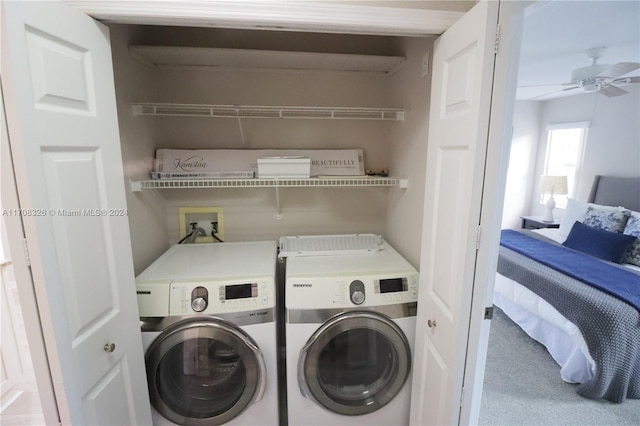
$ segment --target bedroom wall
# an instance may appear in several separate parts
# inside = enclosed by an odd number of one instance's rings
[[[544,207],[538,203],[538,195],[534,190],[538,178],[542,173],[546,150],[546,125],[582,121],[589,121],[591,125],[588,132],[582,164],[578,174],[576,198],[586,201],[595,175],[600,174],[631,177],[640,176],[640,122],[639,118],[640,104],[640,84],[624,86],[629,93],[622,96],[610,98],[597,93],[576,95],[542,102],[542,113],[539,129],[537,152],[535,159],[535,177],[529,187],[531,208],[529,214],[538,215],[544,214]],[[556,217],[562,217],[563,209],[557,209],[553,212]]]
[[[547,145],[545,128],[551,124],[587,121],[591,123],[588,133],[581,167],[578,173],[576,198],[580,200],[587,199],[595,175],[601,174],[619,176],[640,176],[640,123],[638,119],[640,107],[640,85],[630,85],[624,87],[628,94],[611,98],[595,93],[591,93],[543,101],[516,101],[514,113],[513,134],[502,223],[502,228],[520,228],[520,215],[535,215],[540,216],[544,214],[544,206],[539,203],[536,189],[538,178],[542,173]],[[564,210],[556,207],[553,214],[557,218],[561,218]]]
[[[536,155],[538,146],[540,122],[542,113],[542,103],[535,101],[517,101],[514,108],[513,131],[510,152],[510,156],[505,193],[505,198],[502,223],[502,228],[515,229],[520,228],[521,224],[520,216],[529,214],[532,199],[531,194],[534,187],[534,176]]]

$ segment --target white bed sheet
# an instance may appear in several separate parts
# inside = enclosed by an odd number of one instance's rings
[[[595,373],[595,363],[590,355],[585,341],[577,326],[568,320],[546,301],[515,281],[497,273],[495,282],[493,302],[499,308],[531,337],[545,346],[552,357],[561,367],[561,379],[570,383],[583,383],[593,377]]]
[[[517,282],[497,273],[494,290],[494,304],[501,309],[531,337],[545,346],[553,358],[561,366],[561,378],[565,381],[571,383],[583,383],[594,376],[596,367],[583,337],[577,326],[567,319],[545,300]],[[560,243],[567,237],[560,234],[558,229],[546,228],[533,231]],[[633,265],[626,264],[622,265],[633,270],[640,271],[640,267]]]

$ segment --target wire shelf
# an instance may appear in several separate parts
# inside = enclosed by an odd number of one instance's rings
[[[266,118],[297,119],[328,119],[404,121],[405,109],[389,108],[330,107],[290,106],[253,106],[231,105],[210,105],[167,103],[132,103],[134,116],[182,116],[228,118]]]
[[[243,179],[155,179],[134,181],[130,181],[132,191],[139,191],[147,189],[182,189],[205,188],[272,188],[295,187],[394,187],[407,188],[407,179],[387,177],[341,177],[299,178],[265,178]]]

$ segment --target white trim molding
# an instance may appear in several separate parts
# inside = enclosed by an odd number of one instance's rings
[[[404,36],[417,36],[438,35],[442,33],[461,17],[466,12],[439,10],[373,6],[314,1],[257,0],[96,0],[64,0],[71,6],[100,21],[128,24],[142,24],[275,30]]]

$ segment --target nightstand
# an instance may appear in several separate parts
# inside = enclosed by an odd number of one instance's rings
[[[522,222],[522,229],[529,229],[552,228],[559,228],[560,224],[560,220],[554,220],[554,222],[544,222],[541,216],[521,216]]]

